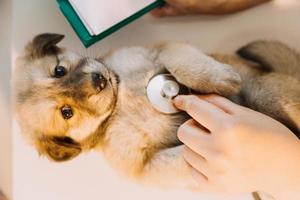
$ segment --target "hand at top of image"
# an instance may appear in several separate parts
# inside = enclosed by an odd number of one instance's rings
[[[157,17],[172,16],[186,15],[197,14],[210,14],[215,15],[228,14],[244,10],[260,4],[271,0],[166,0],[166,5],[163,6],[152,11],[152,14]]]

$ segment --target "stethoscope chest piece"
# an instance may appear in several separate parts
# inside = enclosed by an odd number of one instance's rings
[[[148,99],[154,108],[159,111],[166,114],[171,114],[175,113],[180,112],[173,104],[172,99],[179,95],[186,95],[190,93],[190,89],[183,85],[177,82],[177,80],[170,74],[160,74],[151,78],[147,85],[146,91]]]

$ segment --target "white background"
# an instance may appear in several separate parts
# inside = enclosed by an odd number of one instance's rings
[[[35,34],[43,32],[51,32],[64,33],[67,37],[61,44],[90,56],[115,48],[123,46],[152,44],[164,40],[186,41],[194,44],[207,51],[232,52],[242,45],[255,39],[278,39],[299,49],[300,45],[300,1],[294,0],[275,0],[271,3],[235,15],[216,17],[201,16],[166,19],[155,19],[150,16],[146,16],[107,38],[86,51],[76,36],[57,8],[56,1],[52,0],[14,0],[12,4],[13,13],[12,52],[14,59],[24,46]],[[226,199],[212,195],[195,194],[185,191],[169,191],[152,188],[143,188],[120,177],[110,169],[100,155],[96,153],[91,153],[81,156],[73,161],[62,164],[55,164],[37,156],[36,152],[24,142],[19,133],[18,127],[14,124],[13,141],[13,200],[80,200],[85,199],[90,200],[107,199],[111,200],[128,199],[171,199],[175,200],[179,199],[194,200],[198,199],[213,200]],[[9,65],[8,54],[1,53],[1,59],[6,61],[1,70],[0,104],[1,114],[5,120],[3,124],[7,124],[6,106],[8,99],[8,79]],[[9,182],[8,178],[9,168],[2,166],[9,166],[9,155],[7,151],[9,140],[6,135],[5,139],[0,139],[1,160],[0,167],[1,183],[9,192]],[[246,200],[251,199],[249,194],[232,199],[239,200]],[[3,43],[1,39],[1,48],[9,46],[9,42]],[[7,29],[8,25],[2,23],[1,30]],[[4,6],[2,2],[7,0],[0,0],[0,6]],[[7,39],[11,36],[4,31]],[[1,12],[1,17],[5,14]]]

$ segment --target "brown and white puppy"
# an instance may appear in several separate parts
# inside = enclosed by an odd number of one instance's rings
[[[135,47],[119,49],[96,59],[84,57],[62,48],[57,47],[57,43],[63,39],[62,35],[48,33],[36,36],[26,47],[23,55],[18,58],[14,74],[14,96],[17,118],[23,133],[39,153],[55,161],[64,161],[74,158],[83,151],[94,149],[101,150],[112,167],[126,175],[145,183],[171,187],[182,187],[195,188],[196,184],[188,172],[190,168],[183,159],[181,153],[183,148],[176,136],[177,129],[188,117],[183,113],[168,115],[159,112],[152,107],[147,98],[145,88],[150,78],[159,73],[171,73],[178,81],[187,86],[197,93],[216,93],[233,99],[240,103],[265,113],[281,121],[298,134],[300,129],[300,90],[299,85],[300,57],[298,53],[280,43],[274,42],[257,42],[249,45],[239,51],[240,55],[261,64],[247,63],[237,56],[212,55],[212,57],[206,55],[193,46],[179,43],[159,45],[151,48]]]

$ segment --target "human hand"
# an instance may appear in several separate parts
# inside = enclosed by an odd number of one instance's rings
[[[169,16],[173,16],[193,14],[213,14],[217,15],[222,14],[228,14],[246,9],[271,0],[166,0],[166,5],[163,6],[152,11],[152,14],[157,17]]]
[[[175,98],[174,103],[178,108],[187,112],[193,119],[189,120],[180,127],[178,131],[178,137],[186,146],[185,150],[183,154],[185,159],[193,168],[192,172],[194,177],[198,182],[203,191],[231,194],[249,192],[260,190],[267,192],[274,195],[279,199],[282,195],[289,200],[295,199],[294,196],[287,198],[287,194],[293,194],[299,195],[300,188],[300,143],[297,137],[288,129],[280,123],[273,119],[265,115],[238,105],[222,97],[215,95],[196,96],[188,95]]]

